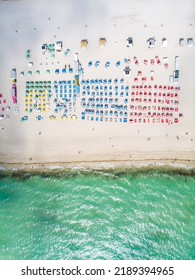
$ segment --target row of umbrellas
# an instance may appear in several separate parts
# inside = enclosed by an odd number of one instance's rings
[[[33,84],[38,85],[44,85],[42,84],[47,85],[51,85],[51,81],[34,81],[36,82],[32,81],[26,81],[26,85],[35,85]]]
[[[97,103],[99,104],[91,103],[93,104],[82,102],[81,105],[84,108],[90,109],[91,108],[101,108],[101,109],[105,108],[105,109],[109,108],[109,107],[113,109],[114,108],[118,110],[119,111],[127,111],[128,107],[127,105],[115,104],[113,104],[113,103],[109,105],[109,103],[103,104]]]
[[[99,79],[83,80],[81,81],[81,85],[90,85],[90,84],[92,85],[97,84],[95,85],[100,84],[112,84],[112,83],[116,84],[120,82],[122,85],[124,82],[124,78],[122,78],[119,80],[118,78],[114,79],[110,79],[112,78],[108,79],[101,79],[97,80]]]
[[[109,98],[95,98],[97,99],[93,98],[90,98],[87,100],[84,98],[83,97],[81,101],[83,102],[87,102],[86,101],[90,103],[92,103],[96,102],[96,104],[99,103],[104,103],[102,102],[107,103],[107,102],[111,103],[113,102],[118,103],[119,101],[119,99],[117,98],[114,99],[112,98],[107,99]],[[125,105],[127,102],[128,104],[128,99],[127,98],[125,99],[124,100]]]
[[[100,92],[99,94],[99,92],[95,94],[95,92],[90,93],[90,92],[83,91],[82,93],[82,97],[83,96],[89,95],[93,97],[96,96],[101,96],[99,97],[107,96],[112,97],[113,95],[123,97],[125,96],[123,95],[128,96],[129,94],[128,92],[124,93],[125,92],[120,92],[120,95],[118,91],[114,92],[116,93],[111,92],[107,93],[109,92]]]
[[[95,91],[100,90],[106,90],[107,92],[108,88],[110,90],[115,89],[113,90],[117,90],[119,89],[118,85],[117,85],[113,87],[112,85],[108,86],[107,85],[101,86],[103,85],[99,86],[97,85],[92,87],[91,89],[91,86],[89,85],[85,86],[82,86],[82,88],[88,90],[92,89],[95,90]],[[123,90],[125,89],[126,91],[129,90],[129,86],[125,86],[125,88],[123,84],[122,86],[121,84],[120,89]]]
[[[125,111],[126,112],[120,111],[121,112],[110,110],[103,110],[105,111],[101,110],[87,109],[81,113],[82,116],[83,114],[83,116],[88,114],[93,115],[108,116],[108,115],[112,116],[114,115],[115,117],[122,116],[127,117],[128,115],[129,114]]]
[[[90,60],[87,64],[88,67],[92,67],[93,66],[98,67],[100,65],[100,61],[94,61],[96,62],[91,61]],[[105,68],[109,67],[111,63],[110,61],[106,61],[104,65]],[[121,61],[116,61],[115,66],[118,67],[121,65]],[[124,59],[124,63],[126,64],[130,62],[130,60],[128,59]]]
[[[69,85],[74,84],[75,81],[74,80],[70,80],[66,81],[65,80],[61,81],[54,81],[53,84],[56,85],[67,85],[65,84]]]

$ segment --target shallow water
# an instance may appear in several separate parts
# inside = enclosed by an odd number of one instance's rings
[[[133,174],[129,172],[121,172],[117,174],[101,171],[103,172],[74,173],[74,176],[59,176],[27,176],[22,179],[18,177],[8,176],[0,179],[0,259],[195,259],[195,221],[194,217],[195,209],[195,176],[189,176],[154,172]]]

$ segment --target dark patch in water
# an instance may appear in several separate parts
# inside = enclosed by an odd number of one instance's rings
[[[0,187],[0,202],[8,202],[13,201],[17,199],[17,195],[15,191],[2,188],[2,190]]]
[[[35,213],[35,218],[36,216],[39,222],[47,223],[53,226],[54,224],[58,223],[57,218],[58,217],[54,214],[50,213],[45,210],[40,210],[42,209],[38,210]]]

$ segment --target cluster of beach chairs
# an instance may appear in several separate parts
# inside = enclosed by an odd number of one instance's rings
[[[128,85],[124,86],[124,78],[119,79],[115,79],[103,79],[82,80],[81,85],[82,83],[82,95],[81,104],[82,108],[81,117],[82,120],[101,121],[128,122],[128,103],[129,89],[130,89]]]
[[[26,83],[25,96],[25,111],[26,113],[39,112],[49,112],[50,110],[50,100],[52,95],[51,90],[51,81],[27,81]]]
[[[54,103],[55,105],[54,113],[57,113],[62,112],[63,114],[62,119],[67,118],[71,116],[72,116],[73,112],[75,115],[76,108],[76,104],[79,91],[78,90],[78,85],[76,85],[75,80],[70,80],[66,81],[65,80],[61,81],[54,81],[53,88]]]
[[[126,84],[123,78],[119,79],[101,79],[83,80],[81,83],[82,90],[81,91],[82,96],[81,101],[82,110],[81,115],[82,120],[98,121],[125,122],[140,122],[167,123],[169,124],[176,123],[184,116],[179,110],[179,95],[180,87],[165,85],[135,85],[130,86]]]
[[[8,119],[10,118],[10,114],[8,114],[8,111],[10,111],[10,106],[7,106],[7,99],[4,98],[2,93],[0,93],[0,121],[4,119]]]
[[[133,85],[132,90],[130,96],[130,105],[129,107],[130,111],[129,115],[130,117],[129,122],[158,122],[171,124],[172,122],[176,123],[180,120],[178,119],[183,117],[183,114],[179,110],[179,95],[180,87],[167,86],[157,85],[152,86],[152,85],[145,86],[141,85]]]

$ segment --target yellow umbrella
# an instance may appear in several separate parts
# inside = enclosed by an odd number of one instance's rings
[[[88,41],[85,39],[83,40],[81,40],[81,48],[86,49],[88,45]]]

